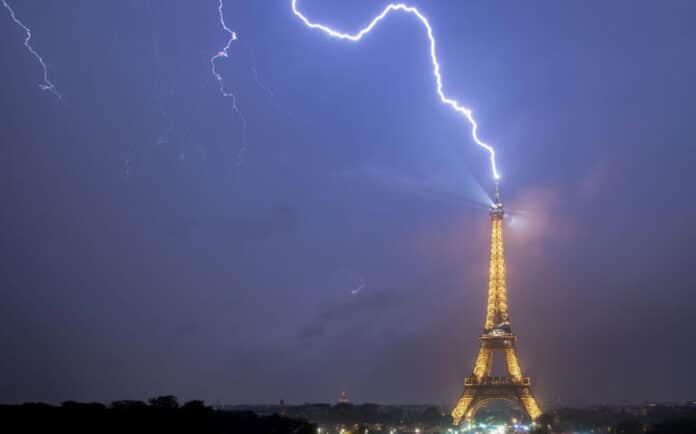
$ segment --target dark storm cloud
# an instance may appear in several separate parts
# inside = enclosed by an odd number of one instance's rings
[[[264,212],[257,212],[253,217],[197,216],[178,221],[157,223],[165,233],[177,239],[184,239],[196,236],[204,236],[216,239],[220,242],[233,244],[266,240],[274,236],[291,234],[296,228],[298,221],[295,209],[285,207],[278,207]]]
[[[433,174],[411,174],[401,173],[386,165],[379,165],[369,162],[362,165],[342,170],[336,173],[336,178],[347,183],[368,183],[376,188],[395,193],[417,196],[423,199],[434,199],[454,195],[460,200],[469,201],[473,205],[482,206],[485,210],[492,201],[481,186],[472,176],[469,170],[459,167],[454,174],[454,169],[444,165]]]
[[[328,305],[320,311],[316,318],[300,330],[298,336],[302,339],[308,339],[325,336],[333,323],[348,322],[368,316],[373,316],[377,313],[383,314],[390,309],[396,308],[403,303],[404,295],[394,291],[379,290],[375,291],[366,290],[365,292],[357,293],[347,293],[345,301],[338,302]]]

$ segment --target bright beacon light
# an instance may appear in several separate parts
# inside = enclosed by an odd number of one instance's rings
[[[500,179],[495,160],[495,151],[493,147],[479,139],[477,133],[478,125],[473,117],[472,110],[461,105],[455,100],[445,95],[443,88],[442,78],[436,52],[436,43],[431,26],[428,20],[417,8],[400,3],[390,3],[365,27],[354,33],[342,33],[323,24],[311,22],[297,7],[297,0],[292,0],[291,4],[294,15],[300,19],[307,27],[320,30],[332,37],[355,42],[360,40],[367,34],[392,11],[399,11],[414,15],[422,24],[425,28],[430,45],[430,55],[436,87],[436,91],[441,101],[465,117],[471,125],[471,132],[474,142],[489,152],[492,172],[495,180]]]

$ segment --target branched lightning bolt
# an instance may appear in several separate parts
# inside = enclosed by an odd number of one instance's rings
[[[224,18],[223,8],[224,8],[223,0],[218,0],[218,11],[219,21],[223,30],[229,35],[229,39],[224,47],[214,55],[210,59],[212,74],[218,82],[221,94],[225,97],[230,97],[232,100],[232,108],[238,115],[242,124],[243,146],[239,151],[237,157],[237,166],[241,164],[244,154],[248,146],[246,131],[246,119],[244,115],[237,104],[237,99],[235,94],[226,90],[224,84],[222,77],[216,68],[216,61],[221,58],[229,58],[229,50],[233,42],[237,40],[236,32],[232,31],[227,25]]]
[[[488,151],[493,175],[496,181],[500,178],[496,165],[495,152],[493,147],[479,139],[477,132],[478,127],[471,110],[444,94],[439,62],[436,53],[436,43],[431,25],[427,19],[417,8],[400,3],[390,3],[365,27],[354,33],[344,33],[322,24],[311,22],[297,7],[297,0],[291,0],[293,14],[302,21],[308,28],[320,30],[332,37],[353,42],[359,41],[392,11],[399,11],[414,15],[425,28],[430,45],[430,54],[437,93],[441,101],[465,117],[471,125],[472,138],[476,144]]]
[[[55,86],[49,79],[47,66],[43,59],[37,51],[36,52],[30,43],[32,36],[31,30],[21,21],[17,17],[14,11],[6,0],[2,0],[3,5],[9,12],[13,21],[24,30],[26,37],[24,41],[24,45],[27,49],[39,62],[43,70],[43,82],[38,85],[43,90],[53,93],[58,99],[62,98]]]
[[[260,81],[258,72],[256,68],[255,67],[251,67],[252,75],[253,73],[253,78],[258,87],[262,89],[268,96],[272,98],[275,96],[273,91],[272,90],[272,89],[265,85]]]

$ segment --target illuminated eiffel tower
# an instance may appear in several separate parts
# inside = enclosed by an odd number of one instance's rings
[[[465,379],[465,390],[452,411],[453,423],[458,426],[462,419],[471,421],[479,409],[489,401],[501,399],[519,403],[533,421],[541,415],[541,411],[531,391],[529,377],[524,377],[517,357],[515,345],[516,337],[511,331],[508,310],[503,242],[503,229],[504,211],[496,182],[496,202],[489,208],[492,227],[489,272],[488,298],[484,331],[480,338],[480,348],[475,364],[472,375]],[[498,352],[504,352],[508,375],[501,377],[491,377],[493,355]]]

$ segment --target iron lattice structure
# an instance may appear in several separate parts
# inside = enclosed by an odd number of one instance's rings
[[[492,227],[488,294],[484,331],[480,338],[480,348],[471,376],[465,379],[465,390],[452,411],[453,420],[456,426],[463,420],[471,421],[478,410],[489,401],[499,399],[507,400],[519,403],[525,410],[529,417],[534,420],[542,414],[531,390],[529,377],[524,377],[518,360],[515,344],[516,337],[511,330],[508,311],[503,238],[504,209],[496,190],[496,201],[490,209],[490,215]],[[508,375],[501,377],[491,377],[493,353],[504,353]]]

